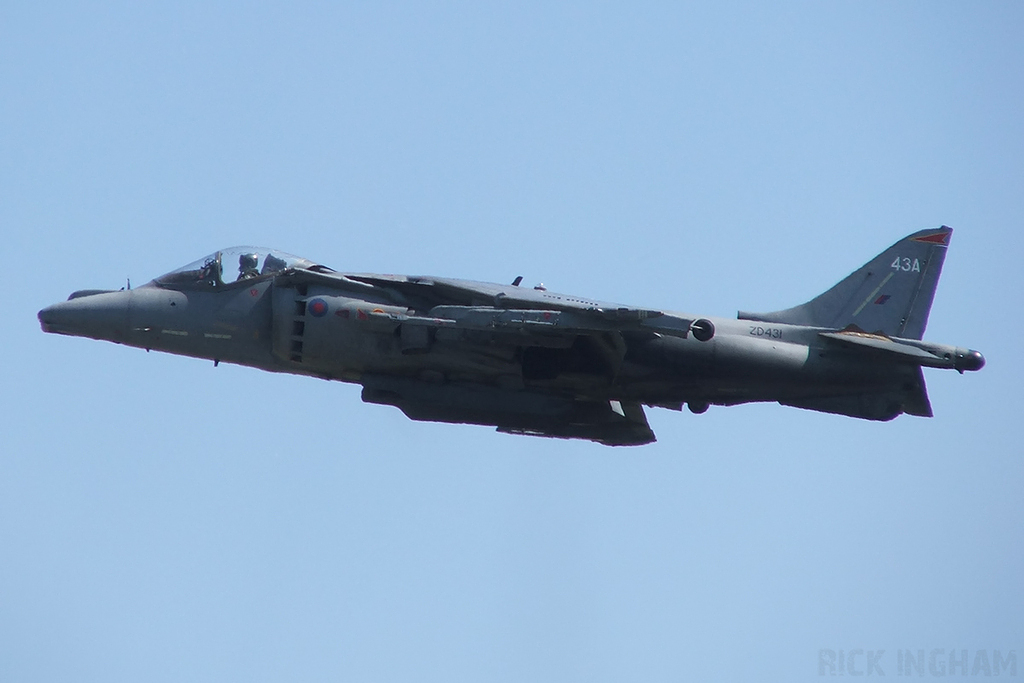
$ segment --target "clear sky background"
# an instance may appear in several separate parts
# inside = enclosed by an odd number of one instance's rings
[[[818,650],[885,650],[881,670],[896,676],[896,649],[1015,650],[1024,676],[1021,312],[1024,197],[1024,10],[1019,3],[437,3],[5,3],[0,6],[0,226],[4,244],[0,435],[0,681],[553,681],[818,680]],[[361,404],[358,388],[41,333],[35,312],[76,290],[138,284],[220,248],[241,243],[276,247],[343,270],[444,275],[505,282],[519,275],[557,291],[711,316],[782,308],[808,300],[909,232],[943,224],[955,229],[926,338],[983,350],[989,365],[979,374],[925,371],[936,418],[903,417],[881,424],[769,405],[712,408],[702,416],[650,410],[658,444],[630,449],[495,434],[490,428],[413,423],[394,408]]]

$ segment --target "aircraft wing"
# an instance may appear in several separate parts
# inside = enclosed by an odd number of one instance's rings
[[[495,426],[500,432],[562,438],[581,438],[609,445],[640,445],[656,441],[642,406],[632,402],[581,400],[526,391],[510,392],[480,384],[435,384],[408,378],[367,374],[362,378],[364,402],[397,406],[412,420],[486,425]]]
[[[400,321],[409,325],[524,335],[553,336],[571,334],[596,334],[608,332],[643,331],[686,338],[694,321],[657,310],[625,306],[540,290],[464,280],[398,275],[323,273],[295,269],[282,276],[293,282],[304,282],[336,287],[356,297],[371,291],[384,295],[396,303],[424,313],[403,316]]]
[[[627,321],[654,318],[664,315],[661,311],[624,306],[614,303],[597,301],[575,296],[515,286],[455,279],[414,276],[357,274],[347,274],[346,279],[400,292],[416,299],[432,301],[436,305],[470,306],[515,309],[582,311],[611,320]]]
[[[645,318],[640,316],[638,311],[632,311],[633,315],[599,310],[499,309],[492,307],[453,306],[437,306],[430,310],[428,316],[410,316],[403,321],[408,324],[436,327],[451,327],[468,330],[530,334],[557,334],[566,333],[581,334],[620,331],[631,328],[640,329]],[[682,333],[689,329],[689,321],[664,329],[676,329]]]
[[[642,406],[638,403],[614,402],[604,403],[595,402],[576,407],[582,416],[567,422],[538,427],[513,427],[499,426],[497,431],[504,433],[519,434],[559,438],[585,439],[612,446],[634,446],[655,442],[656,438],[648,422]]]

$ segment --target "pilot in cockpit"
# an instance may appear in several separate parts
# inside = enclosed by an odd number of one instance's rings
[[[237,281],[258,277],[259,276],[258,263],[258,254],[254,253],[245,253],[239,256],[239,273]]]

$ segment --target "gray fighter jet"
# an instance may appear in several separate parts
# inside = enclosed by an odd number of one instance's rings
[[[492,425],[502,432],[590,440],[609,445],[639,445],[655,441],[643,405],[703,413],[710,406],[763,401],[872,420],[890,420],[903,413],[931,417],[922,367],[979,371],[985,358],[975,350],[921,341],[952,230],[942,226],[905,237],[829,290],[802,305],[771,313],[739,313],[737,319],[706,317],[626,306],[520,286],[520,276],[510,286],[444,278],[345,273],[278,251],[246,247],[226,249],[131,290],[82,290],[38,313],[43,331],[91,338],[221,362],[361,384],[364,402],[396,406],[413,420]]]

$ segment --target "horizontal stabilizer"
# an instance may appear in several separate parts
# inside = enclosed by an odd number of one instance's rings
[[[819,336],[827,341],[841,345],[848,349],[853,349],[875,354],[881,359],[920,366],[948,369],[954,369],[959,372],[980,370],[985,364],[985,359],[980,352],[965,348],[905,338],[893,338],[883,335],[867,333],[852,325],[838,332],[819,332]]]
[[[780,404],[822,412],[843,415],[877,421],[889,421],[903,413],[924,417],[932,417],[932,410],[928,396],[922,370],[917,368],[915,374],[908,378],[900,390],[873,392],[861,394],[812,397],[798,399],[780,400]]]
[[[950,360],[939,357],[921,348],[897,342],[884,336],[849,332],[822,332],[818,336],[852,347],[884,354],[893,360],[906,362],[920,366],[937,367],[951,367]]]

